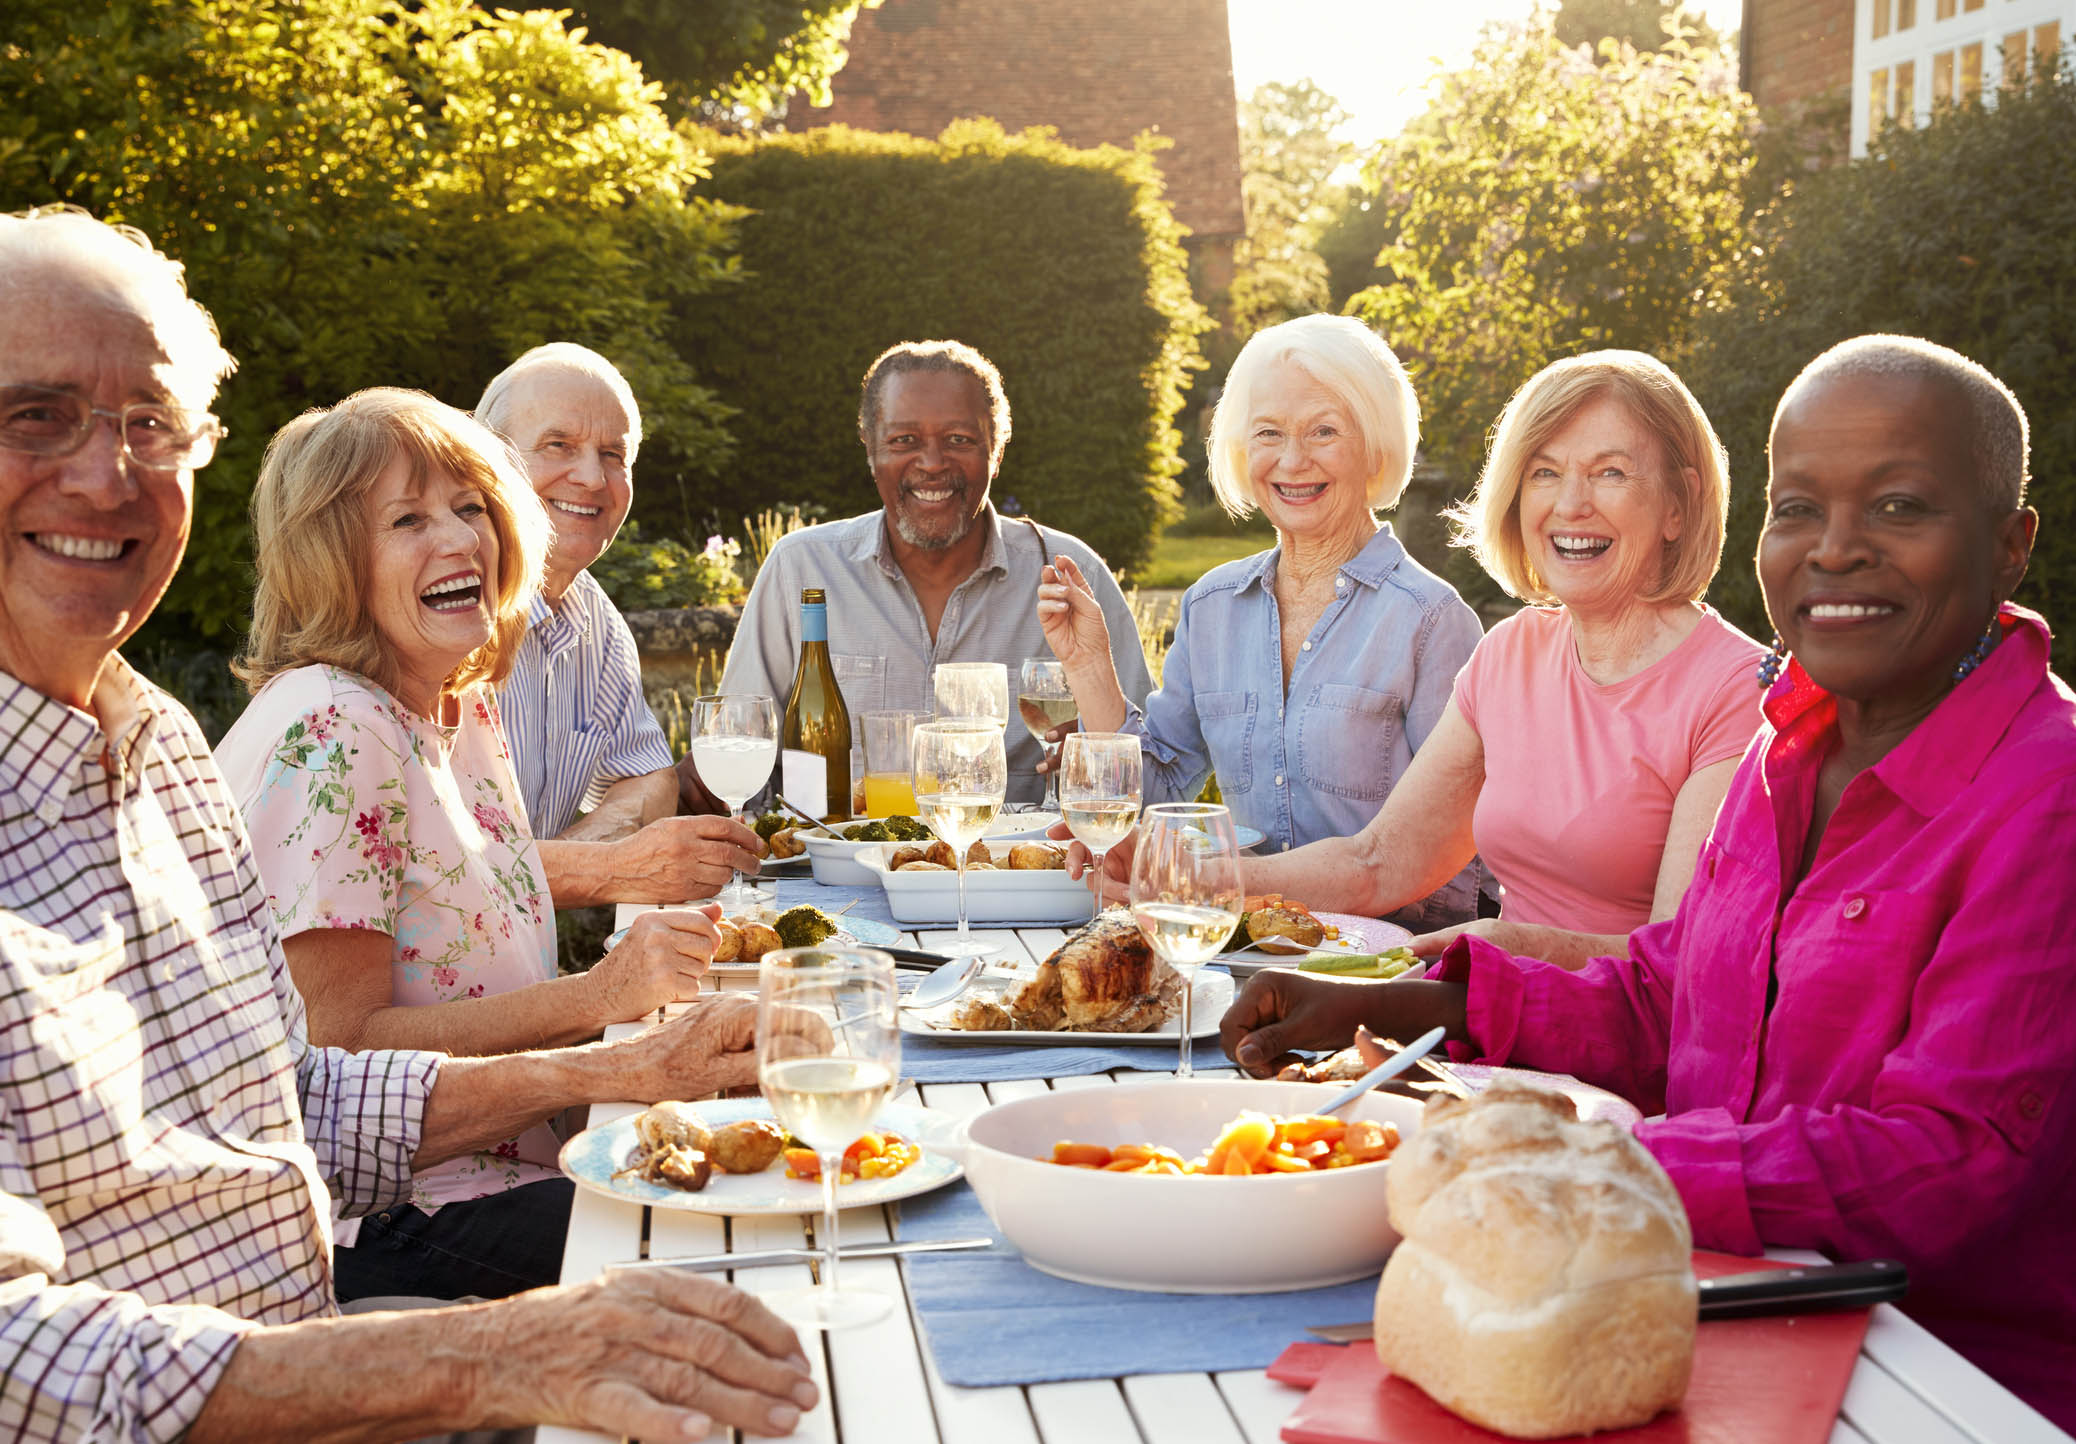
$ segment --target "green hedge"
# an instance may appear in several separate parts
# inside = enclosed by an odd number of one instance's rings
[[[1776,401],[1800,368],[1831,343],[1870,331],[1923,336],[1967,354],[2005,380],[2025,406],[2032,428],[2032,503],[2042,515],[2034,556],[2017,600],[2044,613],[2066,645],[2076,632],[2076,348],[2076,173],[2059,161],[2076,149],[2076,82],[2066,73],[2000,97],[1996,107],[1961,106],[1920,131],[1891,127],[1877,138],[1867,159],[1808,176],[1759,219],[1754,253],[1722,307],[1703,319],[1681,368],[1730,450],[1733,476],[1731,534],[1711,600],[1733,620],[1761,639],[1770,634],[1751,563],[1763,514],[1767,432]]]
[[[700,194],[753,210],[738,229],[742,284],[680,304],[676,349],[729,407],[737,461],[717,480],[683,479],[706,513],[731,520],[777,502],[808,502],[847,516],[878,505],[855,433],[859,380],[875,354],[900,340],[951,337],[974,344],[1002,369],[1015,424],[993,495],[1091,543],[1116,567],[1138,564],[1173,504],[1180,438],[1172,424],[1207,321],[1188,289],[1184,253],[1150,151],[1070,148],[1045,130],[1011,135],[988,121],[959,121],[935,141],[835,127],[754,141],[697,135],[714,168]],[[667,486],[636,505],[667,525],[675,499]]]

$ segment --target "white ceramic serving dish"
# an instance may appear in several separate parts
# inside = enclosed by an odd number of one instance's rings
[[[1344,1282],[1378,1274],[1399,1237],[1387,1219],[1385,1192],[1390,1162],[1300,1175],[1266,1175],[1241,1178],[1115,1174],[1044,1163],[1056,1142],[1157,1142],[1193,1158],[1243,1109],[1286,1115],[1310,1112],[1332,1099],[1338,1085],[1228,1079],[1164,1079],[1089,1089],[1054,1091],[995,1105],[970,1120],[961,1151],[967,1176],[995,1226],[1033,1267],[1074,1281],[1132,1290],[1195,1293],[1281,1292]],[[1424,1103],[1375,1091],[1354,1103],[1344,1116],[1393,1122],[1405,1139],[1416,1131]]]
[[[1087,888],[1062,869],[1024,870],[997,868],[967,872],[965,883],[968,919],[977,924],[1077,926],[1094,916],[1093,898]],[[868,881],[883,886],[895,921],[915,926],[955,926],[957,919],[957,877],[953,871],[889,871],[886,861],[901,844],[868,844],[855,858],[869,873]],[[989,838],[989,852],[998,858],[1006,858],[1011,843]]]
[[[881,844],[855,841],[809,832],[798,834],[806,847],[816,882],[830,886],[876,886],[881,879],[860,860],[864,850]],[[991,840],[1024,840],[1042,838],[1048,828],[1059,820],[1058,813],[1019,813],[999,815],[986,836]],[[861,823],[831,824],[839,832]]]

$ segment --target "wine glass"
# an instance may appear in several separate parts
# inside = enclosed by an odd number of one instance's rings
[[[844,1152],[863,1133],[898,1081],[901,1052],[893,958],[873,948],[782,948],[765,954],[759,964],[757,1043],[760,1088],[779,1123],[817,1153],[823,1192],[823,1214],[817,1240],[822,1253],[819,1287],[785,1291],[765,1299],[781,1316],[808,1328],[835,1329],[872,1323],[890,1313],[893,1300],[882,1293],[838,1288],[838,1192]]]
[[[943,718],[988,718],[1005,730],[1010,716],[1007,666],[998,662],[939,663],[932,676],[938,717]]]
[[[1130,892],[1133,917],[1152,949],[1184,977],[1178,1077],[1191,1077],[1191,994],[1197,969],[1222,949],[1241,917],[1241,874],[1238,849],[1229,809],[1215,804],[1162,804],[1147,809],[1134,860]]]
[[[1058,766],[1059,808],[1073,836],[1089,849],[1100,893],[1104,857],[1112,847],[1130,833],[1138,817],[1142,793],[1142,762],[1140,738],[1128,734],[1075,732],[1064,738]]]
[[[963,884],[967,849],[989,829],[1006,794],[1007,775],[1003,727],[986,718],[970,716],[922,723],[914,729],[913,778],[918,817],[953,851],[957,872],[958,938],[938,950],[951,957],[982,957],[998,950],[994,946],[974,940],[969,933]],[[993,664],[998,674],[1006,672],[1000,664]]]
[[[694,703],[690,750],[699,779],[736,814],[767,783],[778,758],[778,717],[771,697],[748,694],[722,694],[698,697]],[[745,885],[737,868],[732,883],[715,898],[727,912],[736,913],[771,902],[776,895],[771,889]]]
[[[1022,667],[1017,699],[1020,716],[1033,737],[1043,749],[1048,731],[1077,717],[1078,705],[1068,686],[1064,664],[1051,657],[1025,659]],[[1046,791],[1043,805],[1049,812],[1057,807],[1057,768],[1048,770]]]

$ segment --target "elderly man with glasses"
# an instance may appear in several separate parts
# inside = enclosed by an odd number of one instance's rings
[[[193,719],[116,654],[158,601],[179,562],[190,526],[193,478],[222,432],[206,410],[230,361],[174,265],[143,240],[70,211],[0,217],[0,819],[0,1357],[0,1437],[34,1440],[397,1439],[554,1420],[657,1438],[702,1436],[716,1420],[758,1433],[786,1434],[817,1397],[792,1331],[744,1293],[658,1270],[474,1306],[338,1317],[328,1267],[332,1201],[354,1216],[402,1201],[414,1169],[474,1149],[576,1102],[698,1096],[741,1073],[742,1063],[684,1047],[672,1024],[620,1043],[484,1058],[311,1048],[241,819]],[[716,998],[736,1015],[734,1053],[752,1051],[754,1012]]]

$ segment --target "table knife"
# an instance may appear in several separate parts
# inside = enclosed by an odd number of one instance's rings
[[[1880,1259],[1842,1264],[1802,1266],[1776,1270],[1763,1270],[1699,1280],[1699,1320],[1706,1321],[1866,1307],[1903,1298],[1909,1285],[1906,1266],[1898,1260]],[[1373,1322],[1361,1322],[1313,1327],[1306,1332],[1330,1342],[1345,1343],[1373,1338]]]
[[[608,1265],[608,1271],[670,1267],[695,1272],[711,1272],[820,1261],[822,1251],[802,1247],[731,1253],[651,1258]],[[958,1251],[990,1247],[995,1241],[989,1237],[970,1237],[961,1239],[871,1244],[842,1248],[838,1257],[844,1262],[901,1256],[927,1252]]]

